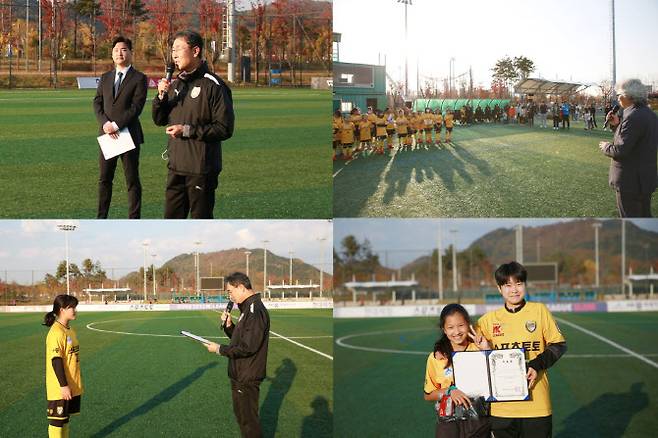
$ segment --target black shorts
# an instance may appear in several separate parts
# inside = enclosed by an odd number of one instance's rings
[[[66,422],[68,421],[71,415],[75,415],[80,413],[81,405],[81,396],[77,395],[70,400],[47,400],[47,418],[50,420],[58,420]]]
[[[436,133],[437,132],[441,132],[442,130],[442,125],[435,125],[434,129]]]
[[[391,135],[392,137],[395,132],[395,130],[393,129],[387,129],[386,132],[387,130],[387,134],[390,138]]]
[[[398,137],[403,138],[407,137],[409,135],[406,133],[398,133]]]
[[[446,131],[448,132],[452,132],[453,128],[454,127],[446,127]]]
[[[383,140],[387,139],[387,136],[385,135],[380,135],[375,138],[378,140]]]

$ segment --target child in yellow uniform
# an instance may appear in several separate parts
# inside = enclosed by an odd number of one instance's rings
[[[358,124],[359,140],[360,144],[359,145],[359,150],[366,150],[371,148],[371,124],[368,120],[368,115],[364,114]]]
[[[334,113],[332,122],[333,138],[333,160],[336,160],[336,150],[340,144],[340,132],[342,125],[342,115],[340,109],[337,109]]]
[[[432,139],[432,130],[434,123],[434,116],[429,108],[426,108],[424,113],[422,116],[423,128],[425,135],[425,142],[428,144],[432,144],[433,140]]]
[[[495,437],[550,438],[552,433],[552,410],[547,370],[566,352],[566,342],[548,308],[542,303],[525,301],[527,272],[523,266],[515,261],[501,265],[495,272],[495,278],[504,301],[504,307],[484,314],[478,321],[477,331],[488,340],[493,349],[525,348],[527,363],[527,374],[530,396],[530,401],[492,402],[491,407],[491,426]]]
[[[350,117],[345,117],[342,123],[340,132],[341,140],[341,144],[343,155],[344,160],[352,160],[352,149],[355,139],[355,126]]]
[[[446,142],[449,143],[451,142],[451,137],[454,125],[454,116],[452,111],[448,110],[444,119],[444,123],[446,128]]]
[[[367,116],[368,116],[368,120],[371,124],[371,142],[375,142],[374,141],[376,137],[376,121],[377,117],[376,112],[371,108],[373,107],[368,107]]]
[[[47,416],[49,421],[48,434],[49,438],[69,438],[69,416],[80,413],[81,397],[83,390],[80,371],[79,345],[75,331],[69,325],[70,321],[75,320],[78,301],[73,295],[59,295],[54,299],[53,310],[45,315],[43,325],[50,327],[46,340],[46,362]]]
[[[443,335],[435,342],[434,350],[427,358],[424,388],[424,400],[436,402],[437,415],[449,415],[450,403],[465,406],[471,406],[471,401],[468,396],[454,385],[454,376],[452,364],[452,352],[487,350],[490,346],[482,336],[478,337],[479,344],[472,342],[477,337],[471,325],[469,315],[463,306],[453,303],[445,306],[441,311],[439,325]],[[464,421],[436,422],[436,437],[458,437],[465,436],[483,438],[490,438],[490,432],[487,416],[476,420],[469,420],[468,425]],[[470,434],[464,433],[467,427]]]
[[[441,109],[437,109],[435,113],[435,123],[434,127],[436,134],[436,143],[439,144],[441,143],[441,134],[443,123],[443,118],[442,114]]]
[[[378,154],[384,154],[384,147],[385,141],[387,137],[386,128],[386,121],[384,113],[378,111],[376,119],[376,148]]]
[[[411,148],[411,137],[409,133],[409,121],[405,115],[403,110],[401,108],[398,112],[398,116],[395,121],[397,134],[400,148]]]
[[[385,112],[386,123],[387,141],[387,149],[393,149],[394,136],[396,131],[395,124],[395,116],[394,111],[389,108],[387,108]]]

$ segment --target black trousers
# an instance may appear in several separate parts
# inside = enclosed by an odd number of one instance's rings
[[[566,127],[569,128],[570,128],[570,116],[568,115],[563,115],[562,118],[562,127],[564,130],[565,126],[565,121],[566,123]]]
[[[491,430],[496,438],[551,438],[552,434],[552,415],[545,417],[521,418],[514,418],[490,417]]]
[[[122,162],[126,183],[128,195],[128,217],[131,219],[139,219],[141,215],[141,206],[142,188],[139,176],[139,155],[140,145],[136,145],[136,148],[119,156],[106,160],[103,155],[99,150],[99,164],[100,174],[98,190],[98,202],[97,219],[107,219],[112,196],[113,180],[118,161],[120,156]]]
[[[624,218],[627,217],[651,217],[651,201],[652,193],[646,194],[620,191],[616,191],[616,198],[617,206],[620,217]]]
[[[196,176],[177,174],[169,170],[167,181],[165,200],[165,218],[170,219],[183,219],[187,218],[188,214],[194,219],[212,219],[215,202],[215,191],[218,185],[218,174],[213,174]]]
[[[259,396],[259,388],[260,382],[241,383],[231,379],[231,384],[233,407],[234,413],[238,423],[243,438],[258,438],[262,437],[262,432],[258,414]]]

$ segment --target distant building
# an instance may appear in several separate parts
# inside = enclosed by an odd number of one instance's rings
[[[386,84],[386,67],[375,65],[334,62],[333,67],[333,110],[340,109],[345,113],[357,106],[364,114],[368,107],[377,108],[383,110],[387,107]]]

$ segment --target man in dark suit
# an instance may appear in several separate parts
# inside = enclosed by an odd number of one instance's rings
[[[134,143],[137,148],[120,155],[123,166],[128,194],[129,218],[140,218],[141,212],[141,194],[142,190],[139,175],[139,157],[140,145],[144,143],[143,133],[139,118],[146,100],[147,90],[147,77],[132,66],[132,43],[130,39],[119,36],[112,41],[112,58],[116,68],[102,75],[98,84],[96,95],[93,102],[94,109],[99,125],[99,135],[107,134],[113,137],[118,137],[118,131],[127,127]],[[113,179],[119,156],[106,160],[99,149],[99,164],[100,170],[98,207],[97,218],[103,219],[107,218],[112,196]]]
[[[607,115],[606,119],[615,132],[613,142],[600,142],[599,147],[605,155],[611,157],[611,161],[609,173],[609,184],[616,192],[617,205],[620,217],[651,217],[651,197],[657,186],[658,123],[658,117],[647,105],[647,88],[637,79],[631,79],[622,83],[618,88],[617,95],[620,105],[623,109],[623,114],[620,121],[619,116],[610,111]]]

